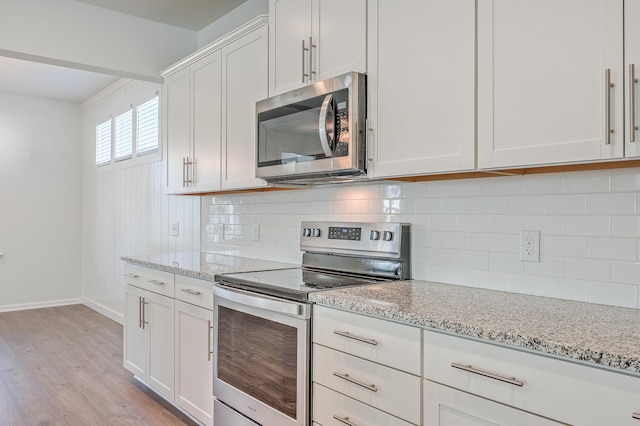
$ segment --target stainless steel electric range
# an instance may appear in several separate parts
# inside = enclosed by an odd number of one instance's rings
[[[309,294],[313,292],[410,278],[410,225],[401,223],[301,222],[300,248],[303,252],[303,264],[297,268],[216,275],[214,290],[214,319],[216,326],[214,337],[214,424],[250,426],[257,425],[267,426],[310,425],[309,412],[311,303],[307,302]]]

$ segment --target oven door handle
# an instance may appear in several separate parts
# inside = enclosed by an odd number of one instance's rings
[[[255,293],[251,293],[246,291],[240,290],[226,286],[222,283],[216,283],[213,288],[213,292],[214,296],[247,306],[259,308],[270,311],[296,317],[302,317],[306,318],[310,317],[309,305],[305,303],[299,303]]]

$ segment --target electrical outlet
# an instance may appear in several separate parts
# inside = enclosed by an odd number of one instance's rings
[[[520,260],[528,262],[540,262],[540,231],[528,231],[524,230],[520,232]]]
[[[255,241],[259,241],[260,239],[260,225],[258,224],[253,224],[252,227],[252,239]]]
[[[172,226],[172,236],[176,237],[179,236],[179,222],[174,222]]]

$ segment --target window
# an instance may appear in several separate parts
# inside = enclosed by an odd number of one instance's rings
[[[143,101],[131,106],[127,111],[100,123],[96,127],[96,166],[103,166],[158,152],[159,148],[159,99],[156,92],[152,97],[147,97]]]

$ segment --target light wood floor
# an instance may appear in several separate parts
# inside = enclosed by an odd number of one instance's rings
[[[195,425],[192,421],[134,379],[130,373],[122,367],[122,326],[83,305],[68,306],[0,313],[0,426],[107,425]]]

